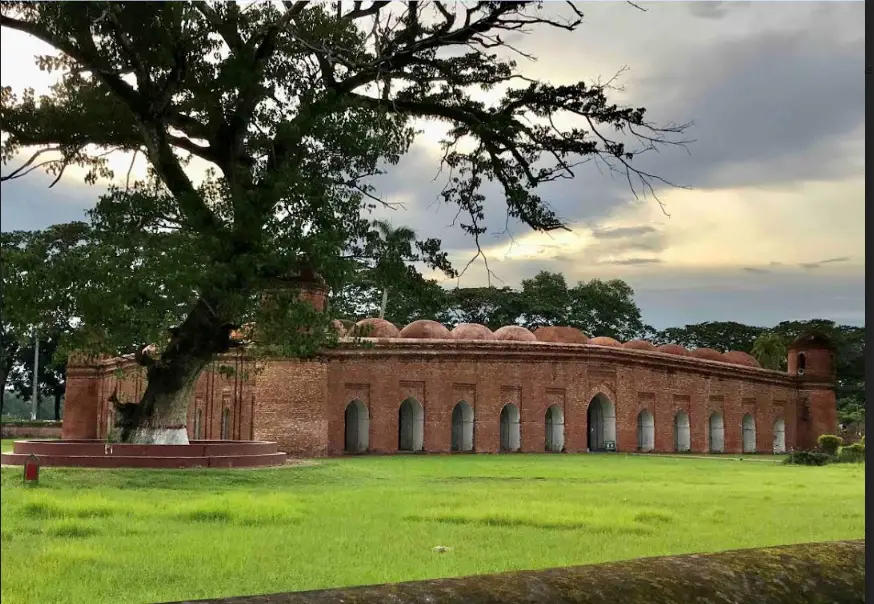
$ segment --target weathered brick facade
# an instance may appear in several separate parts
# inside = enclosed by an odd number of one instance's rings
[[[615,415],[615,446],[617,451],[637,451],[644,442],[637,420],[644,409],[650,413],[655,427],[646,449],[664,453],[677,450],[676,414],[682,409],[689,418],[690,451],[709,452],[720,431],[711,432],[710,415],[721,414],[725,453],[741,453],[744,448],[743,417],[748,414],[748,439],[759,453],[773,452],[775,422],[783,419],[785,448],[813,448],[817,435],[836,432],[833,353],[818,342],[794,344],[789,354],[790,374],[695,357],[625,346],[477,339],[393,338],[342,340],[340,345],[311,360],[272,359],[253,361],[242,355],[223,357],[201,376],[190,407],[188,428],[191,439],[260,439],[278,441],[281,450],[300,456],[342,455],[347,447],[347,406],[356,399],[367,408],[367,418],[358,420],[368,452],[391,453],[399,451],[399,408],[406,399],[416,400],[422,413],[422,442],[413,449],[443,453],[452,450],[453,408],[463,400],[473,409],[473,451],[494,453],[501,450],[501,409],[510,402],[519,410],[518,437],[521,452],[540,452],[546,449],[546,413],[549,406],[557,405],[563,418],[563,451],[586,452],[590,432],[608,424],[611,412]],[[144,374],[131,357],[89,363],[72,359],[68,374],[63,438],[103,438],[111,421],[110,393],[117,391],[122,399],[137,400],[145,387]],[[586,415],[597,394],[609,401],[607,419]],[[219,365],[234,365],[233,374],[221,374]],[[798,375],[799,358],[803,359],[804,375]]]

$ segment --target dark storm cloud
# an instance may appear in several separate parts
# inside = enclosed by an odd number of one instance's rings
[[[586,4],[587,22],[574,38],[568,38],[584,69],[590,58],[602,61],[606,32],[591,32],[592,27],[625,32],[605,56],[620,57],[635,70],[627,78],[627,102],[647,107],[649,117],[656,123],[695,121],[685,136],[693,140],[688,151],[674,147],[638,156],[634,163],[641,169],[697,190],[750,186],[773,187],[793,186],[806,179],[842,179],[863,174],[861,133],[864,125],[864,80],[860,75],[864,61],[863,3],[807,6],[784,3],[750,3],[740,12],[733,3],[719,8],[701,8],[711,3],[647,5],[648,13],[623,12],[609,4]],[[439,161],[435,156],[415,150],[378,182],[386,192],[401,193],[416,200],[396,218],[424,233],[441,236],[447,248],[471,247],[471,239],[457,228],[448,229],[456,210],[434,202],[447,178],[445,172],[433,183]],[[554,182],[538,191],[562,219],[579,226],[596,226],[600,218],[634,199],[626,180],[592,165],[580,167],[574,180]],[[486,224],[495,244],[530,231],[516,220],[507,220],[502,190],[495,185],[486,186]],[[688,10],[720,14],[735,33],[689,38],[688,43],[666,43],[662,40],[698,20]],[[549,56],[554,40],[536,33],[518,43],[541,58]],[[776,30],[772,25],[790,12],[795,18]],[[599,238],[610,238],[610,231],[603,231]],[[628,36],[644,39],[628,43]]]
[[[689,146],[691,155],[658,154],[640,158],[647,169],[670,176],[673,181],[699,188],[775,185],[815,179],[841,179],[859,173],[859,164],[845,143],[859,141],[864,125],[864,78],[859,76],[864,65],[864,41],[860,23],[845,19],[818,27],[813,23],[796,31],[760,31],[740,41],[724,41],[675,57],[665,57],[663,72],[644,78],[634,92],[643,100],[647,100],[654,119],[694,120],[688,135],[696,141]],[[775,4],[765,3],[749,10],[778,10]],[[859,2],[858,19],[862,18],[864,6]],[[781,5],[781,10],[792,10],[795,5]]]

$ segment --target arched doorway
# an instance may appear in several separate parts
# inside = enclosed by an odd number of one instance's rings
[[[474,438],[474,413],[472,407],[464,401],[459,401],[453,409],[451,421],[451,450],[461,452],[473,450]]]
[[[786,449],[785,438],[785,421],[781,418],[777,418],[774,423],[773,434],[773,452],[776,454],[780,454],[785,453]]]
[[[220,436],[221,440],[229,440],[230,436],[230,409],[226,407],[223,411],[221,418],[220,432]]]
[[[654,448],[654,441],[655,433],[654,418],[652,412],[645,408],[638,414],[637,425],[638,451],[643,452],[651,452]]]
[[[518,409],[514,404],[510,403],[503,407],[500,414],[500,450],[504,452],[514,452],[519,450],[521,441],[520,426],[520,414]]]
[[[756,453],[756,435],[755,420],[751,414],[745,414],[742,421],[742,441],[743,445],[742,448],[743,453]]]
[[[558,405],[551,405],[546,412],[545,422],[546,434],[545,444],[546,451],[555,452],[561,452],[564,448],[564,418],[562,408]]]
[[[398,449],[401,451],[422,451],[424,447],[424,412],[420,403],[414,399],[410,398],[404,401],[401,405],[398,412]]]
[[[587,446],[589,451],[603,451],[608,450],[608,445],[612,444],[615,451],[616,439],[616,425],[615,408],[606,395],[599,393],[593,398],[588,407],[587,414]]]
[[[722,415],[715,411],[710,417],[708,421],[709,425],[708,433],[709,437],[709,451],[712,453],[722,453],[724,449],[724,423]]]
[[[349,403],[345,410],[345,451],[349,453],[361,453],[367,451],[369,444],[369,414],[366,405],[361,401],[356,399]]]
[[[203,414],[203,409],[196,409],[195,413],[194,430],[194,440],[201,440],[203,436],[202,431],[203,424],[202,420]]]
[[[679,410],[676,414],[674,420],[674,448],[676,452],[688,452],[691,448],[691,439],[690,422],[688,414],[684,410]]]

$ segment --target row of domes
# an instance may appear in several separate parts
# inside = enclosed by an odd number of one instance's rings
[[[721,353],[711,348],[698,348],[690,351],[678,344],[667,344],[657,347],[649,342],[637,339],[622,343],[610,337],[598,337],[590,338],[576,328],[564,326],[553,326],[536,328],[533,332],[523,327],[512,325],[501,327],[493,332],[482,324],[462,323],[454,327],[451,331],[438,322],[429,320],[417,320],[400,329],[387,320],[369,317],[347,327],[339,321],[334,322],[341,336],[382,338],[481,340],[514,341],[534,341],[573,344],[586,344],[609,347],[618,347],[627,349],[658,352],[751,367],[760,367],[758,361],[747,353],[736,351]]]

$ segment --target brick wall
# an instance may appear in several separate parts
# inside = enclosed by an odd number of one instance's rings
[[[589,405],[597,394],[609,399],[615,413],[616,441],[618,451],[637,451],[637,417],[644,409],[652,413],[655,427],[654,451],[674,451],[674,418],[679,409],[689,414],[692,452],[709,450],[708,417],[717,412],[724,420],[724,452],[740,453],[743,445],[743,417],[749,413],[755,420],[755,449],[764,454],[772,451],[774,421],[784,419],[786,448],[810,447],[819,434],[835,431],[835,394],[830,384],[760,369],[651,352],[593,346],[518,342],[395,339],[373,341],[368,348],[348,342],[312,361],[274,359],[261,361],[257,370],[251,360],[229,354],[217,360],[200,377],[192,399],[188,420],[189,437],[195,439],[198,422],[204,439],[221,439],[224,412],[228,413],[226,438],[275,440],[289,454],[305,456],[342,455],[345,447],[345,407],[354,399],[365,403],[369,414],[369,452],[392,453],[398,450],[398,410],[404,399],[413,398],[424,408],[424,450],[432,453],[451,451],[451,415],[456,402],[465,401],[474,409],[474,450],[491,454],[500,450],[500,414],[504,404],[513,403],[520,411],[521,451],[545,451],[545,413],[552,404],[563,408],[564,438],[566,452],[586,452]],[[63,438],[103,438],[111,416],[110,394],[115,391],[136,400],[145,389],[145,376],[130,358],[103,361],[96,367],[73,367],[68,382]],[[234,367],[230,375],[221,374],[219,365]]]

